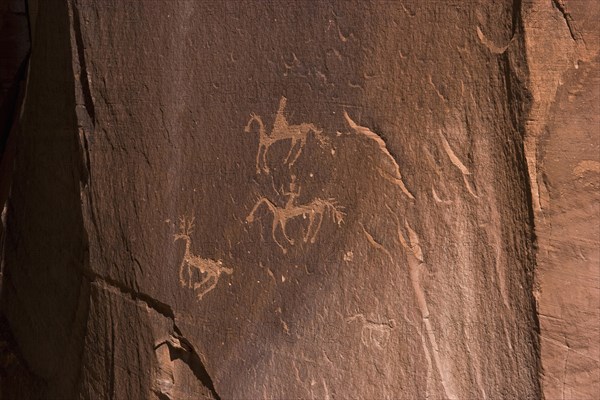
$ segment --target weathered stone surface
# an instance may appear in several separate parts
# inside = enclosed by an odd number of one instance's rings
[[[600,395],[600,213],[599,207],[600,171],[600,118],[599,33],[597,22],[600,17],[600,3],[590,1],[556,1],[550,2],[534,1],[526,4],[524,16],[533,105],[527,132],[529,139],[528,157],[531,167],[533,196],[536,213],[536,230],[539,246],[537,258],[537,295],[541,334],[541,347],[544,393],[547,399],[597,399]]]
[[[541,397],[538,322],[534,296],[535,238],[537,169],[546,156],[532,159],[542,145],[536,116],[556,115],[556,131],[542,146],[559,145],[562,118],[545,108],[528,35],[535,5],[509,1],[432,2],[412,1],[297,1],[241,2],[55,0],[31,3],[33,47],[16,167],[8,211],[3,307],[27,365],[44,383],[42,398],[325,398],[537,399]],[[558,181],[561,167],[547,169]]]

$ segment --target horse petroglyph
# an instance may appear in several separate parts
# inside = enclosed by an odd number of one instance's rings
[[[333,221],[339,225],[343,222],[343,207],[339,206],[334,199],[324,199],[316,198],[307,204],[297,205],[296,201],[300,194],[300,186],[296,187],[295,176],[291,176],[290,191],[283,194],[287,196],[287,201],[283,207],[279,207],[265,197],[261,197],[257,202],[246,219],[247,223],[253,223],[256,217],[255,215],[262,205],[266,206],[268,211],[272,212],[273,218],[271,229],[271,234],[274,241],[281,249],[285,255],[288,251],[277,239],[277,229],[279,228],[283,237],[288,244],[294,245],[294,240],[289,237],[286,229],[286,225],[289,220],[300,217],[309,219],[309,223],[303,238],[304,243],[314,243],[321,227],[322,222],[326,214],[330,216]]]
[[[267,161],[267,154],[270,147],[278,141],[289,139],[291,142],[290,149],[284,161],[290,168],[296,162],[302,151],[307,141],[308,135],[312,132],[321,145],[329,144],[327,140],[322,134],[324,132],[311,123],[302,123],[298,125],[290,125],[285,117],[284,112],[287,101],[286,97],[281,97],[278,111],[275,118],[270,135],[266,133],[265,126],[260,116],[253,113],[244,130],[249,133],[253,122],[257,123],[259,128],[259,144],[256,159],[256,169],[258,174],[263,171],[268,174],[270,172]],[[292,158],[292,156],[295,148],[297,150]]]
[[[180,232],[174,235],[174,241],[183,240],[185,243],[185,253],[179,269],[179,274],[180,284],[184,287],[193,289],[197,294],[198,300],[215,288],[219,280],[221,274],[232,275],[233,269],[223,266],[222,262],[209,259],[205,259],[192,254],[191,249],[191,240],[190,235],[192,234],[194,226],[194,218],[187,219],[185,216],[180,219]],[[195,279],[195,272],[199,275],[201,279]]]

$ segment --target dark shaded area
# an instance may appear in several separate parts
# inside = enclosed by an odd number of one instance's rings
[[[86,238],[83,228],[79,196],[80,186],[80,164],[78,146],[69,22],[66,3],[62,1],[39,2],[36,35],[33,39],[30,73],[28,78],[26,106],[15,137],[16,152],[9,198],[7,205],[6,230],[3,242],[3,260],[4,264],[1,300],[1,307],[15,340],[13,354],[22,354],[23,365],[19,370],[30,370],[31,374],[18,375],[2,385],[7,398],[27,398],[12,396],[10,390],[29,385],[43,388],[40,398],[74,398],[80,371],[80,360],[89,299],[88,282],[82,273],[86,251]],[[23,382],[27,376],[37,376],[43,384]],[[12,369],[17,375],[19,369]]]
[[[18,346],[13,336],[7,321],[4,316],[0,315],[0,399],[20,399],[24,400],[35,399],[42,399],[41,395],[45,389],[42,381],[38,378],[29,370],[25,361],[19,351]]]
[[[172,360],[176,359],[180,359],[186,363],[190,368],[194,375],[205,387],[209,389],[211,394],[215,400],[221,400],[214,386],[214,384],[203,363],[193,346],[188,340],[181,336],[179,329],[175,325],[175,332],[180,336],[178,337],[184,348],[175,348],[169,344],[169,350]]]
[[[16,131],[14,128],[16,119],[19,113],[24,90],[30,47],[29,25],[27,11],[27,5],[25,0],[3,0],[0,4],[0,205],[4,207],[10,188],[10,181],[15,152],[14,144]],[[15,340],[8,322],[0,309],[0,399],[31,399],[40,398],[43,384],[28,368]],[[4,244],[4,220],[0,224],[0,255]],[[0,293],[2,290],[3,271],[0,271]]]
[[[17,374],[11,387],[30,378],[32,395],[44,398],[147,398],[152,390],[161,398],[181,398],[180,393],[196,391],[210,398],[400,398],[539,397],[537,332],[530,274],[534,266],[531,205],[523,151],[523,118],[528,109],[519,0],[493,2],[275,1],[251,2],[57,0],[38,3],[25,113],[19,125],[14,179],[8,204],[1,305],[6,312],[7,369]],[[197,226],[185,230],[186,248],[177,239],[177,221],[195,217]],[[256,169],[255,152],[267,143],[272,147],[263,161],[271,171]],[[268,133],[243,128],[254,113],[264,120]],[[324,145],[301,127],[317,126],[328,139]],[[251,210],[267,200],[272,207],[250,222]],[[200,280],[212,276],[214,286],[199,295]],[[291,236],[283,246],[276,240],[277,217],[284,236]],[[290,138],[303,154],[290,163]],[[314,215],[319,222],[312,240],[307,240]],[[189,283],[182,279],[184,267],[190,271]],[[276,106],[289,98],[286,110]]]
[[[0,156],[3,154],[10,129],[14,120],[20,86],[26,72],[27,62],[30,46],[26,0],[3,0],[0,6]]]

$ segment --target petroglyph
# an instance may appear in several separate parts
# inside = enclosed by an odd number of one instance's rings
[[[414,200],[414,196],[407,189],[402,179],[399,166],[395,159],[389,151],[384,140],[379,135],[367,128],[359,125],[353,121],[344,109],[344,116],[348,124],[357,134],[362,135],[370,140],[374,141],[377,145],[379,150],[392,167],[391,173],[378,168],[380,175],[400,188],[403,193],[412,200]]]
[[[192,289],[196,292],[198,300],[201,300],[204,296],[215,288],[218,283],[220,276],[224,273],[231,276],[233,269],[224,266],[220,260],[205,259],[192,254],[191,249],[191,236],[194,226],[194,218],[181,217],[180,220],[180,232],[174,235],[174,241],[181,240],[185,241],[185,253],[179,269],[179,276],[180,284],[184,287]],[[200,278],[196,279],[196,273]]]
[[[420,246],[418,235],[416,233],[410,226],[406,221],[405,226],[408,232],[408,242],[404,237],[400,229],[398,227],[398,234],[400,242],[405,249],[410,250],[413,255],[418,261],[422,263],[424,262],[422,250]]]
[[[342,206],[338,205],[335,199],[324,199],[316,198],[307,204],[297,205],[295,200],[300,196],[301,187],[296,187],[295,176],[292,175],[290,186],[290,191],[284,193],[288,198],[283,208],[279,207],[265,197],[261,197],[257,202],[246,219],[247,223],[253,223],[255,219],[255,214],[263,204],[273,216],[271,231],[272,238],[285,254],[287,250],[277,239],[277,233],[278,227],[286,242],[291,245],[294,245],[295,241],[289,237],[286,229],[286,225],[289,220],[299,217],[306,219],[308,217],[309,223],[303,238],[303,243],[315,243],[316,237],[320,230],[324,216],[329,215],[333,222],[339,225],[343,222],[344,213]]]
[[[322,383],[324,391],[324,400],[331,400],[328,387],[324,378],[322,378]]]
[[[256,167],[257,173],[264,172],[268,174],[270,172],[267,161],[267,153],[272,145],[282,140],[291,140],[290,150],[284,160],[290,168],[296,162],[306,144],[308,136],[311,132],[318,141],[320,145],[327,145],[328,141],[326,137],[322,135],[323,131],[311,123],[302,123],[298,125],[290,125],[285,117],[284,112],[287,102],[287,98],[281,97],[278,111],[276,115],[271,133],[267,134],[261,117],[253,113],[244,130],[249,133],[253,122],[257,123],[259,128],[259,145],[256,157]]]
[[[471,173],[454,152],[448,142],[441,130],[440,129],[439,133],[442,143],[444,149],[450,160],[455,167],[460,170],[463,176],[463,180],[466,188],[469,193],[475,198],[480,198],[473,189],[469,181],[468,177]]]
[[[450,372],[447,366],[446,360],[442,360],[434,331],[431,323],[429,310],[425,291],[421,283],[420,273],[425,267],[424,258],[418,234],[412,228],[406,220],[404,226],[408,233],[408,240],[404,235],[401,230],[399,222],[397,225],[397,230],[398,238],[402,246],[409,252],[408,261],[410,279],[417,302],[432,353],[434,364],[441,379],[441,383],[447,398],[452,399],[457,399],[455,392],[455,386]],[[425,355],[429,355],[428,350]]]
[[[292,52],[292,57],[293,57],[292,61],[288,64],[284,58],[284,64],[286,71],[284,74],[284,76],[288,76],[289,72],[293,70],[293,69],[297,67],[301,64],[295,53]]]
[[[367,319],[363,314],[356,314],[356,315],[346,318],[347,323],[357,321],[361,323],[361,341],[365,346],[369,347],[373,345],[380,349],[385,348],[389,342],[391,332],[396,328],[396,322],[394,319],[390,319],[386,322],[379,322]]]
[[[443,176],[441,168],[435,158],[427,147],[423,146],[422,148],[425,160],[431,165],[432,169],[435,173],[439,180],[437,184],[441,187],[443,193],[447,192],[447,188],[444,182],[445,180]],[[446,204],[451,204],[454,202],[449,199],[441,199],[447,196],[441,196],[436,189],[434,184],[432,182],[431,189],[431,193],[433,198],[437,203]]]
[[[394,260],[391,254],[383,245],[376,241],[372,235],[368,232],[362,223],[360,223],[361,226],[367,240],[372,247],[385,253],[390,259],[390,260]]]
[[[437,193],[435,189],[432,184],[432,186],[431,190],[433,199],[438,203],[447,204],[452,204],[452,201],[450,200],[442,200]]]

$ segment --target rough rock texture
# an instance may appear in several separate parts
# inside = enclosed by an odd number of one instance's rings
[[[555,1],[531,1],[524,6],[525,35],[533,103],[527,127],[529,160],[535,210],[538,245],[536,286],[541,333],[541,357],[543,369],[543,386],[546,399],[596,399],[600,397],[600,138],[600,33],[597,22],[600,18],[600,3],[593,1]]]
[[[559,184],[572,185],[550,161],[551,147],[560,145],[564,119],[554,112],[535,69],[535,5],[509,1],[286,1],[252,2],[55,0],[31,2],[32,54],[8,214],[2,306],[27,366],[41,382],[40,398],[190,399],[321,398],[537,399],[542,396],[540,360],[552,362],[566,344],[551,334],[557,323],[542,324],[542,335],[560,348],[541,357],[535,293],[542,310],[553,302],[544,295],[555,281],[552,268],[538,275],[539,291],[534,293],[535,224],[542,214],[535,202],[541,168]],[[570,350],[569,379],[581,382],[579,348]],[[551,243],[553,225],[538,224],[538,233]],[[580,168],[582,191],[588,183],[590,164]],[[544,137],[541,121],[556,130]],[[547,384],[548,399],[556,392]]]
[[[24,0],[5,0],[0,3],[0,201],[3,208],[6,203],[10,187],[10,179],[13,168],[15,149],[14,133],[18,128],[18,117],[20,113],[20,106],[24,93],[27,62],[30,46],[28,17],[26,4]],[[0,229],[0,241],[2,241],[4,230],[4,223]]]

